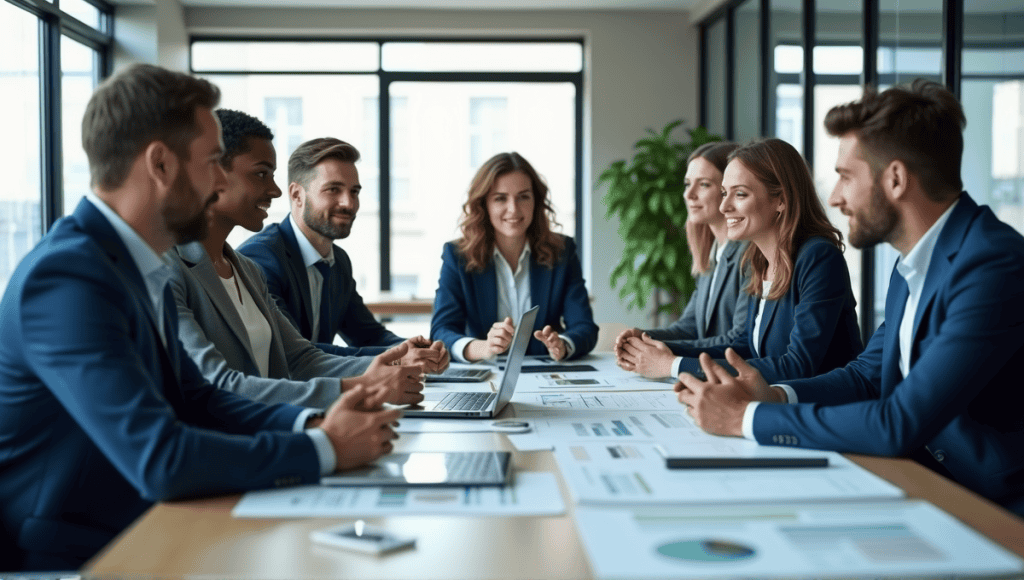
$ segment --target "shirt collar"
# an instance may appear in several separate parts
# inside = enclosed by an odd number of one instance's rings
[[[526,241],[517,261],[517,271],[522,268],[524,263],[526,263],[531,253],[531,249],[529,241]],[[499,258],[507,264],[508,264],[504,257],[495,244],[493,252],[494,256]],[[509,265],[509,266],[511,270],[511,265]]]
[[[940,233],[943,227],[948,220],[953,210],[959,202],[959,199],[946,210],[926,232],[906,255],[902,257],[897,266],[898,272],[907,280],[919,274],[926,274]]]
[[[147,285],[148,290],[152,293],[163,291],[163,287],[170,278],[171,272],[165,259],[156,253],[150,245],[116,212],[104,201],[93,193],[89,193],[85,197],[104,215],[128,250],[131,257]]]
[[[303,259],[304,265],[308,268],[322,260],[333,266],[334,260],[333,252],[329,252],[327,257],[322,257],[306,237],[304,233],[299,227],[294,217],[293,211],[288,218],[296,235],[295,236]]]

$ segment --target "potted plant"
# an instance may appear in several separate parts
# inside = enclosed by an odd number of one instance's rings
[[[653,297],[652,319],[657,326],[662,313],[677,319],[695,288],[695,279],[691,273],[692,257],[689,251],[685,234],[686,211],[684,180],[688,155],[700,145],[722,139],[699,126],[688,131],[689,141],[677,141],[672,136],[673,131],[684,123],[681,119],[669,123],[659,132],[647,128],[648,135],[634,144],[635,155],[630,161],[618,160],[600,174],[597,184],[609,186],[603,200],[606,205],[606,219],[617,216],[619,220],[618,232],[625,244],[621,260],[611,273],[610,282],[614,289],[623,280],[619,295],[620,299],[628,299],[627,308],[645,309],[649,298]]]

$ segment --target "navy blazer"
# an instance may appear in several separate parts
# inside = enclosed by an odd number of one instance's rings
[[[330,301],[330,318],[319,322],[319,335],[314,337],[312,332],[314,316],[320,317],[319,305],[312,305],[307,272],[296,236],[303,234],[294,230],[287,216],[280,224],[271,224],[241,244],[237,251],[257,263],[264,272],[269,290],[281,310],[304,337],[325,351],[344,356],[373,356],[405,340],[386,329],[367,308],[357,290],[349,257],[343,249],[333,244],[334,263],[325,293]],[[351,347],[340,347],[332,344],[335,335],[339,335]]]
[[[78,568],[156,501],[180,497],[231,492],[296,483],[316,483],[319,478],[319,463],[312,441],[304,433],[289,433],[301,408],[289,405],[264,405],[216,388],[205,381],[177,340],[177,322],[171,290],[164,289],[164,312],[155,313],[141,274],[111,224],[88,200],[82,200],[72,215],[59,221],[18,266],[0,303],[0,491],[0,570]],[[155,316],[162,316],[168,343],[163,345]]]
[[[493,259],[482,272],[467,272],[465,259],[458,252],[454,242],[448,242],[443,247],[442,266],[431,325],[431,339],[442,341],[450,351],[456,341],[467,336],[484,340],[489,330],[497,320],[497,280]],[[579,259],[573,239],[563,236],[565,245],[561,256],[552,269],[536,262],[535,253],[531,252],[530,269],[530,285],[532,304],[540,307],[533,330],[549,325],[571,339],[576,347],[572,358],[582,357],[592,351],[597,341],[598,328],[594,321]],[[544,355],[548,353],[546,345],[532,336],[526,353],[532,355]]]
[[[847,366],[816,378],[791,382],[800,403],[795,405],[760,405],[755,412],[753,430],[759,443],[789,445],[886,456],[908,455],[924,446],[964,486],[1024,516],[1024,391],[1021,387],[1021,363],[1024,359],[1024,238],[964,192],[939,235],[928,269],[922,295],[914,314],[910,374],[904,379],[899,368],[900,347],[898,335],[908,294],[906,282],[894,269],[886,299],[885,321],[873,335],[864,353]]]
[[[645,330],[653,339],[663,341],[675,352],[687,348],[705,348],[732,344],[745,331],[751,297],[745,290],[750,278],[741,268],[741,258],[749,242],[728,241],[725,246],[718,269],[718,275],[712,288],[713,271],[698,275],[695,292],[687,304],[679,320],[665,328]]]
[[[777,300],[766,301],[758,337],[752,335],[760,298],[750,300],[746,330],[732,344],[705,348],[680,349],[679,355],[684,357],[679,372],[698,373],[700,366],[697,357],[701,351],[720,359],[730,346],[770,382],[809,377],[843,366],[860,354],[863,348],[855,311],[856,302],[853,295],[847,264],[840,250],[823,237],[813,237],[804,242],[796,251],[792,278],[788,292]],[[759,341],[760,358],[754,358],[754,340]],[[723,359],[721,364],[734,371]]]

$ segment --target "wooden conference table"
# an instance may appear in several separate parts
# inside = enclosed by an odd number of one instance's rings
[[[150,578],[376,578],[399,579],[540,578],[573,579],[594,577],[574,525],[572,500],[550,451],[524,453],[515,451],[503,434],[491,433],[403,434],[397,443],[396,451],[466,450],[511,450],[517,471],[550,471],[557,474],[567,514],[557,517],[497,517],[409,516],[366,518],[367,522],[418,538],[415,548],[377,557],[319,546],[309,542],[309,532],[352,519],[233,519],[229,513],[240,496],[235,495],[197,500],[160,503],[154,506],[85,567],[83,577]],[[1024,520],[912,461],[852,455],[854,461],[905,490],[908,497],[928,500],[1010,551],[1024,558]]]

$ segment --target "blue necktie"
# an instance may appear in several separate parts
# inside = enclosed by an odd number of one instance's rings
[[[319,329],[318,336],[314,338],[316,342],[327,343],[333,343],[333,337],[330,332],[331,321],[329,284],[330,276],[330,266],[326,261],[322,260],[315,263],[314,265],[321,275],[322,279],[319,314]]]

